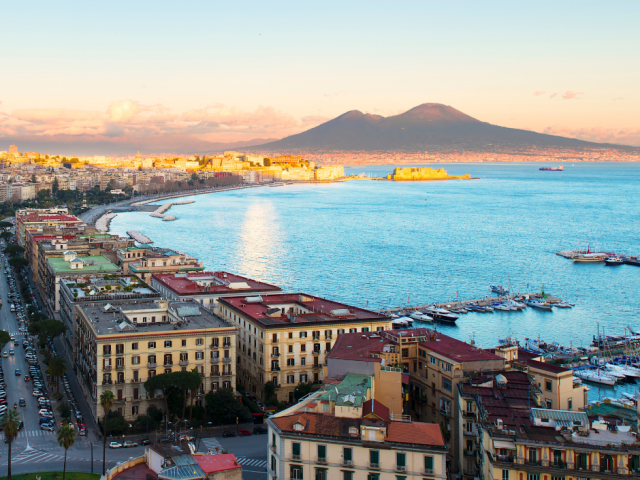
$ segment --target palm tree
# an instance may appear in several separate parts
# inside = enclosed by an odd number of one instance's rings
[[[59,429],[57,438],[59,445],[65,449],[64,467],[63,472],[63,476],[62,480],[65,480],[66,470],[67,451],[74,444],[75,440],[76,433],[73,427],[67,424],[63,426]]]
[[[66,361],[62,358],[57,356],[53,356],[49,361],[48,368],[45,373],[47,373],[56,379],[56,391],[59,392],[59,378],[63,376],[66,372]]]
[[[21,421],[18,412],[15,410],[9,409],[0,421],[0,425],[7,441],[8,445],[8,473],[7,480],[11,480],[11,451],[12,443],[16,436],[17,436]]]
[[[100,403],[104,411],[103,424],[103,475],[107,474],[106,473],[106,450],[107,428],[107,416],[112,407],[115,398],[113,392],[106,390],[100,396]]]

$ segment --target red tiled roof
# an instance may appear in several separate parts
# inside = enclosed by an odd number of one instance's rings
[[[521,359],[518,353],[519,358],[516,361],[523,363],[527,365],[532,368],[542,370],[551,373],[557,374],[562,373],[569,372],[570,370],[564,367],[558,366],[544,362],[539,361],[531,359]]]
[[[363,417],[366,417],[370,415],[374,415],[384,422],[389,422],[389,409],[384,405],[378,401],[374,399],[370,399],[363,403]]]
[[[503,360],[503,358],[483,349],[474,346],[462,341],[452,338],[437,331],[434,336],[426,341],[420,342],[420,346],[439,354],[458,363],[479,361],[498,360]]]
[[[425,445],[430,445],[444,447],[445,445],[441,430],[439,424],[431,424],[415,422],[391,422],[388,427],[387,432],[387,440],[396,443],[416,444]]]
[[[385,345],[395,343],[378,333],[369,333],[346,333],[339,335],[327,358],[332,359],[337,359],[376,362],[380,362],[381,359],[371,356],[370,353],[378,353],[382,352]]]
[[[194,455],[193,458],[195,458],[205,474],[241,468],[234,454],[218,454],[216,455]]]
[[[177,276],[174,274],[154,274],[153,278],[164,286],[178,295],[190,295],[204,293],[213,293],[218,294],[251,293],[257,291],[271,291],[276,292],[281,291],[280,287],[251,279],[223,271],[215,272],[200,272]],[[250,288],[231,288],[228,283],[246,283]],[[207,286],[198,284],[197,280],[214,280],[213,285]]]
[[[49,221],[72,222],[81,222],[81,220],[76,217],[72,215],[67,215],[63,214],[59,215],[40,215],[35,213],[23,215],[18,217],[18,221],[22,223],[43,222]]]
[[[276,326],[305,324],[341,323],[359,321],[387,321],[388,317],[375,312],[302,293],[292,293],[288,294],[273,294],[261,296],[262,302],[248,303],[245,297],[227,297],[219,299],[220,303],[264,326]],[[291,307],[302,310],[302,312],[293,314],[294,318],[290,319],[288,314]],[[269,316],[267,310],[280,309],[280,312],[274,312],[273,316]],[[309,313],[301,313],[305,311]]]

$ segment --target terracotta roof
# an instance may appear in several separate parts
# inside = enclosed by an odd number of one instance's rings
[[[386,439],[391,442],[398,443],[428,445],[444,447],[445,445],[439,424],[433,424],[414,422],[391,422],[388,427]]]
[[[366,417],[370,415],[374,415],[381,420],[385,422],[389,422],[389,409],[384,405],[375,399],[371,399],[364,402],[363,407],[363,417]]]
[[[361,361],[380,362],[381,359],[369,356],[372,353],[380,353],[385,345],[394,344],[394,342],[378,334],[380,333],[345,333],[339,335],[327,358],[330,359],[356,360]]]
[[[242,468],[239,464],[234,454],[218,454],[216,455],[195,455],[194,457],[197,461],[199,466],[204,472],[206,474],[235,469]]]
[[[503,360],[503,358],[483,349],[474,346],[462,341],[452,338],[437,331],[432,338],[420,343],[420,346],[439,354],[455,362],[459,363],[479,361],[498,360]]]
[[[223,295],[226,294],[249,293],[256,291],[271,291],[276,292],[281,291],[280,287],[250,279],[245,277],[222,271],[214,272],[201,272],[185,274],[154,274],[153,279],[160,283],[178,295],[190,295],[208,293]],[[197,282],[209,282],[214,283],[211,285],[202,285]]]
[[[544,362],[539,361],[531,359],[521,359],[519,354],[519,358],[516,361],[527,365],[532,368],[545,371],[551,373],[557,374],[562,373],[569,372],[570,370],[564,367],[558,366]]]

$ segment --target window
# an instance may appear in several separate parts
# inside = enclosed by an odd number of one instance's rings
[[[293,346],[291,345],[288,346],[288,351],[289,353],[293,353]]]
[[[140,364],[140,356],[132,356],[132,363],[133,365],[137,365]]]
[[[427,474],[433,474],[434,471],[433,466],[433,461],[434,457],[432,456],[425,456],[424,459],[424,473]]]
[[[326,445],[318,445],[317,448],[317,453],[318,461],[325,461],[326,463]]]
[[[509,480],[509,470],[502,470],[502,480]]]
[[[182,347],[186,347],[187,345],[187,341],[186,339],[182,339],[181,341],[181,345]]]
[[[143,323],[147,323],[147,317],[143,317]]]
[[[553,465],[556,466],[562,467],[564,462],[563,463],[562,455],[562,451],[556,450],[553,453]]]
[[[434,365],[436,364],[436,360],[434,356],[433,358],[431,355],[430,359],[430,363]]]
[[[300,360],[301,363],[299,363],[303,366],[306,365],[306,357],[302,357]]]
[[[315,468],[315,480],[327,480],[327,473],[328,469],[326,468]]]
[[[572,400],[570,397],[568,400],[568,410],[572,410]]]
[[[467,421],[466,424],[466,432],[470,434],[473,433],[473,422],[471,421]]]
[[[148,342],[148,348],[151,349],[155,349],[156,347],[156,342],[154,341],[150,341],[152,342]]]
[[[139,407],[137,406],[132,406],[132,415],[137,415],[139,412]]]
[[[132,350],[138,350],[138,343],[136,342],[132,343],[131,346]]]
[[[353,459],[352,452],[352,448],[347,447],[343,447],[343,459],[346,464],[352,464]],[[325,405],[323,402],[323,406]],[[327,404],[327,408],[328,406],[328,402]]]
[[[589,467],[588,458],[588,454],[582,453],[578,453],[580,454],[576,454],[576,468],[579,470],[587,470]]]
[[[291,384],[294,383],[295,383],[295,376],[293,375],[287,375],[287,383]]]
[[[287,366],[295,366],[295,359],[291,358],[289,359],[287,359]]]
[[[446,371],[449,372],[451,372],[451,364],[445,362],[441,362],[441,368]]]
[[[466,404],[466,412],[469,413],[473,413],[473,403],[471,401],[467,401]]]
[[[276,472],[276,460],[275,456],[271,456],[271,470],[274,474],[275,476]]]
[[[154,316],[151,317],[151,322],[154,323],[156,322],[156,317]]]
[[[306,346],[307,345],[303,344],[301,346],[301,352],[306,352]]]
[[[379,468],[380,464],[379,463],[379,451],[377,450],[371,450],[369,451],[370,455],[370,459],[369,461],[370,465],[370,468]]]
[[[350,328],[349,331],[349,333],[355,333],[357,332],[357,328]]]
[[[164,343],[164,347],[167,348],[171,348],[172,346],[172,341],[170,340],[166,340]]]
[[[303,469],[301,465],[290,465],[290,478],[293,480],[303,480]]]
[[[396,466],[400,469],[404,470],[406,467],[406,455],[407,454],[398,452],[397,454],[396,452]]]
[[[367,480],[379,480],[380,476],[380,474],[378,473],[368,473],[367,478]]]
[[[533,448],[529,449],[529,462],[533,464],[535,464],[537,461],[537,450]]]
[[[452,385],[451,380],[444,377],[442,379],[442,388],[447,391],[452,391]]]
[[[353,471],[349,471],[343,470],[342,473],[342,480],[353,480]]]
[[[292,452],[293,460],[300,460],[301,456],[301,444],[297,442],[292,442]]]
[[[291,339],[293,338],[293,332],[289,332],[288,334],[288,338]]]
[[[527,480],[540,480],[540,475],[538,474],[534,474],[528,473],[527,476]]]
[[[300,331],[300,338],[307,338],[307,333],[306,331],[302,331],[301,333]]]
[[[273,334],[272,337],[272,341],[273,343],[277,343],[278,339],[277,341],[277,334]]]
[[[552,382],[548,380],[546,381],[545,382],[545,387],[546,391],[552,392]]]
[[[203,345],[204,343],[204,339],[200,338],[196,339],[196,345],[199,346]]]
[[[339,334],[337,335],[343,334],[345,333],[345,329],[338,329],[337,333]]]
[[[111,346],[109,345],[103,345],[103,355],[110,355],[111,353]]]
[[[196,355],[195,359],[198,360],[203,360],[204,358],[204,352],[196,352],[195,355]]]

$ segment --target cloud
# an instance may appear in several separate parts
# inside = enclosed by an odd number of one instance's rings
[[[532,94],[535,96],[540,96],[546,93],[545,91],[536,91]]]
[[[567,127],[557,126],[552,126],[544,129],[542,133],[562,136],[600,143],[608,143],[625,145],[640,146],[640,129],[608,128],[597,127],[591,128],[583,128],[575,129]]]
[[[187,111],[180,117],[187,122],[192,122],[205,123],[212,126],[231,128],[243,128],[248,129],[263,128],[292,128],[296,126],[298,122],[293,117],[282,112],[272,107],[259,106],[254,112],[247,112],[235,107],[228,107],[222,104],[217,104],[213,106]]]
[[[576,92],[568,90],[562,96],[562,98],[566,100],[575,99],[579,99],[579,96],[582,95],[582,92]]]
[[[552,98],[556,97],[557,93],[554,93],[550,95],[550,98]]]
[[[625,99],[622,97],[616,97],[618,98],[614,98],[613,101],[621,101]]]

